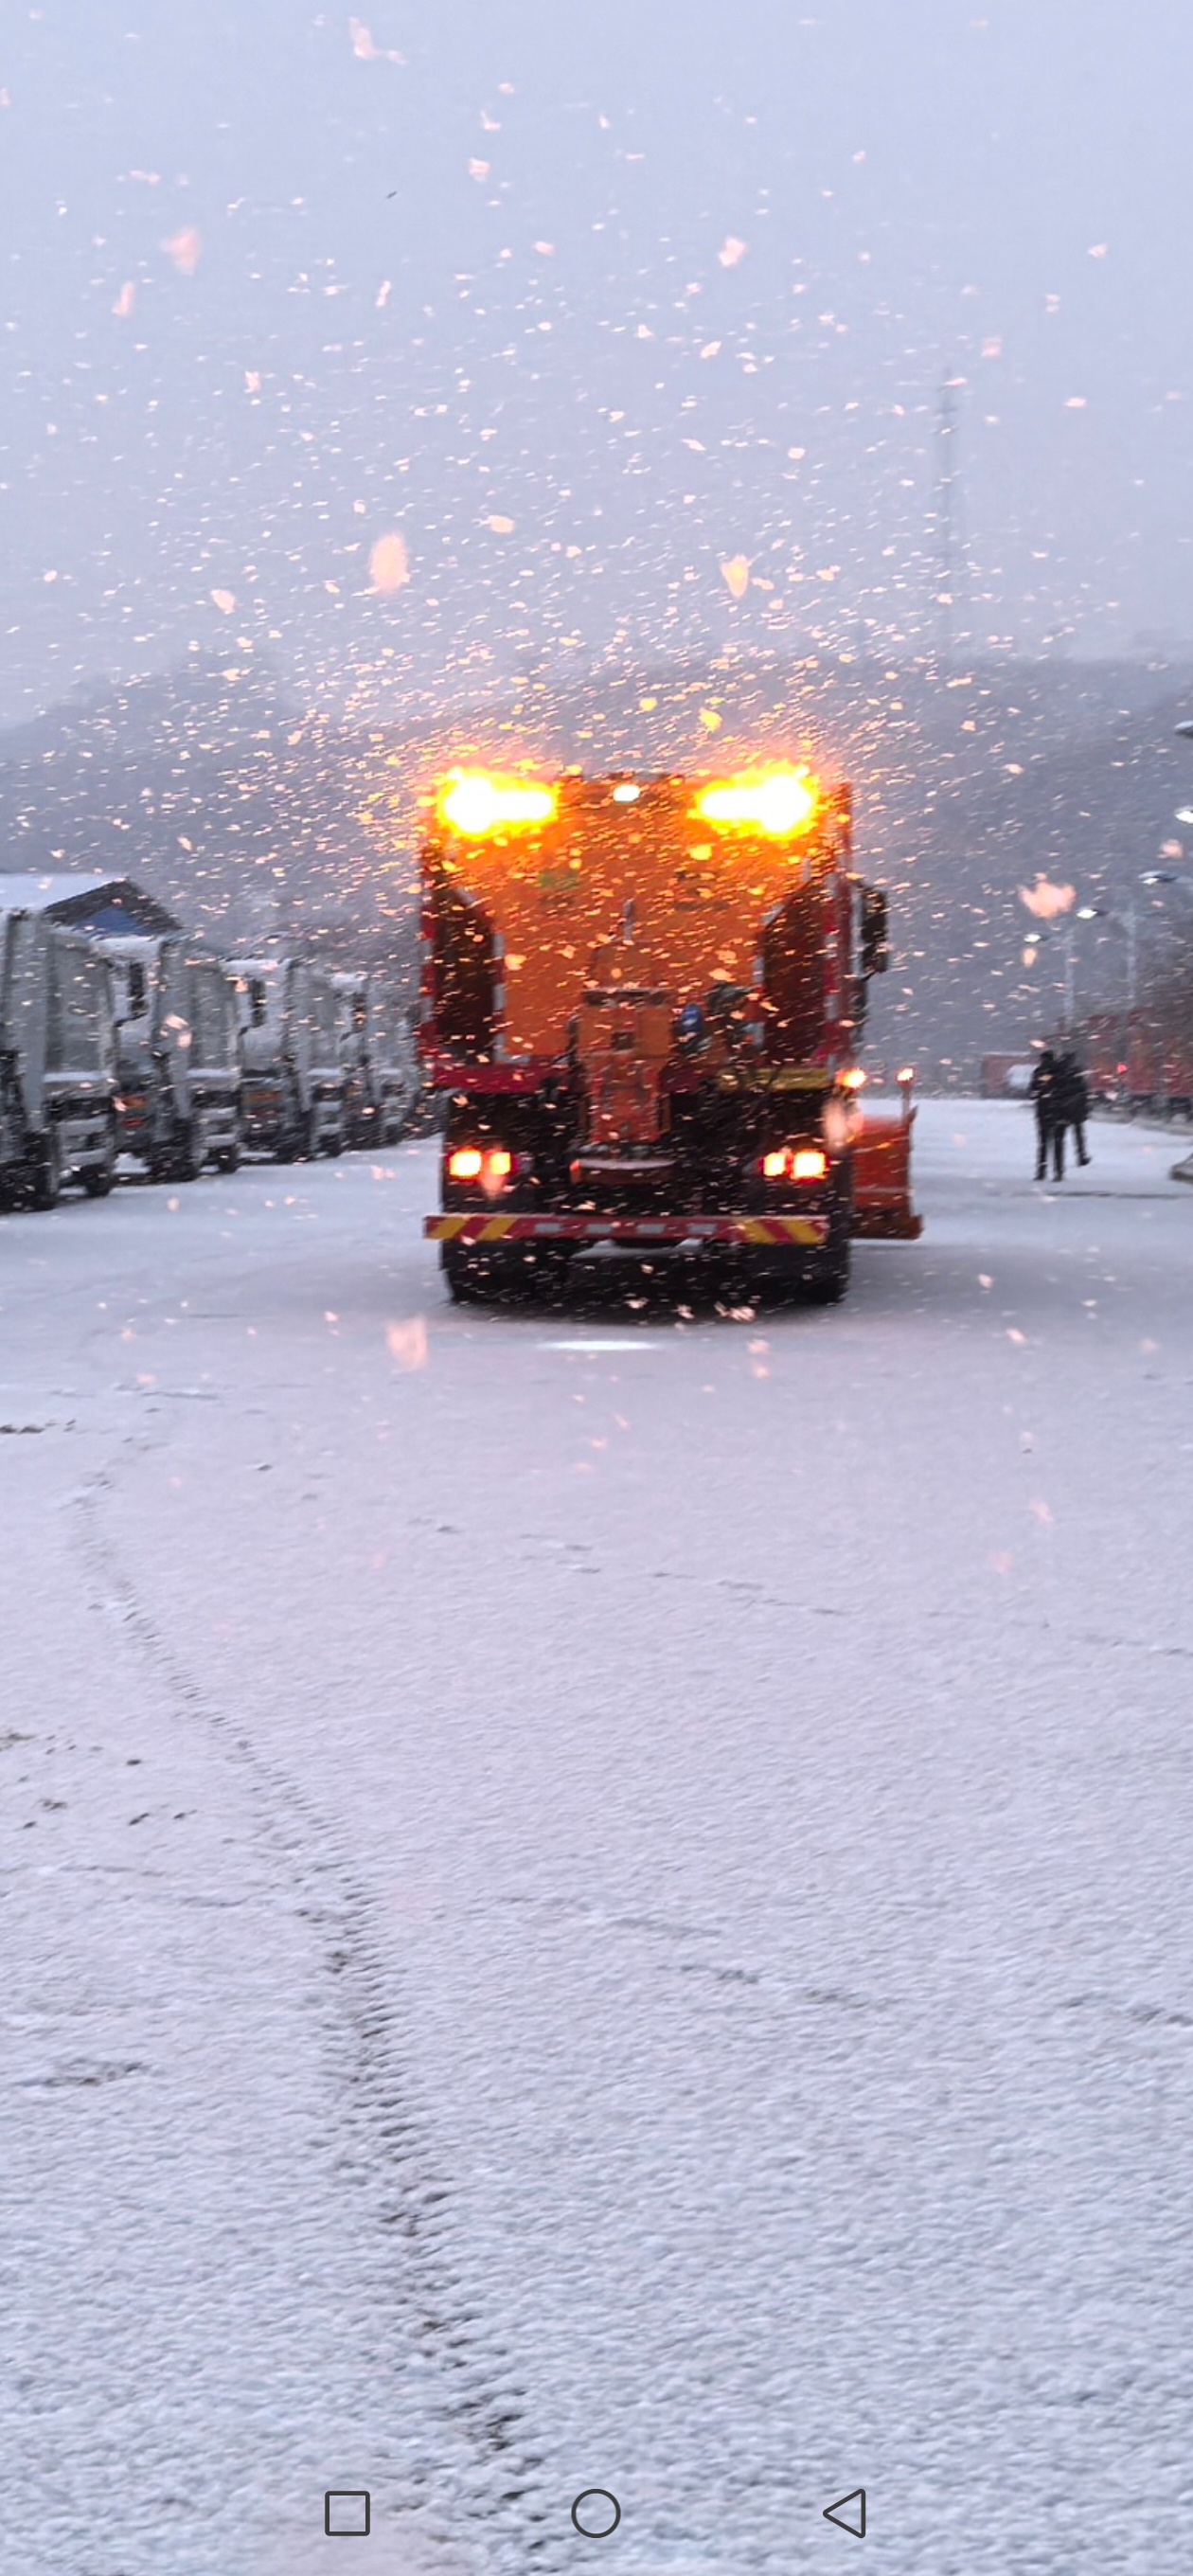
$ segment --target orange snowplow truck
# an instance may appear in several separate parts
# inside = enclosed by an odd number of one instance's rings
[[[442,784],[422,852],[423,948],[420,1047],[429,1083],[448,1095],[440,1213],[425,1220],[455,1299],[559,1282],[573,1264],[617,1260],[658,1272],[679,1262],[717,1272],[744,1295],[786,1289],[828,1304],[845,1294],[854,1234],[918,1235],[909,1200],[910,1078],[896,1113],[866,1118],[855,1061],[870,977],[887,966],[886,898],[851,872],[850,794],[794,767],[715,782],[677,776],[526,779],[455,770]]]

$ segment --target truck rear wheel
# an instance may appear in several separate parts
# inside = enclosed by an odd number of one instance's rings
[[[449,1296],[454,1303],[481,1303],[493,1293],[491,1272],[488,1264],[481,1264],[472,1256],[445,1246],[442,1255],[442,1269]]]
[[[555,1271],[545,1272],[539,1264],[519,1253],[493,1256],[460,1249],[455,1246],[443,1246],[442,1268],[449,1295],[455,1303],[514,1303],[543,1295],[558,1276]]]
[[[39,1152],[34,1168],[30,1195],[34,1208],[43,1211],[52,1210],[59,1202],[63,1181],[62,1156],[60,1142],[56,1130],[51,1127]]]
[[[196,1117],[177,1129],[170,1164],[168,1177],[177,1181],[190,1181],[200,1176],[205,1160],[205,1142],[201,1120]]]
[[[834,1257],[832,1266],[807,1283],[806,1301],[815,1305],[826,1306],[841,1302],[847,1293],[850,1282],[851,1268],[849,1246],[847,1242]]]
[[[826,1276],[809,1284],[805,1293],[807,1303],[819,1306],[827,1306],[841,1302],[847,1294],[849,1282],[849,1272],[847,1264]]]

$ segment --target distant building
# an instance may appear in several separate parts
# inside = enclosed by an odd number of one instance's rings
[[[0,911],[42,912],[53,920],[101,937],[137,935],[157,936],[181,930],[184,925],[164,905],[129,879],[100,874],[0,871]]]

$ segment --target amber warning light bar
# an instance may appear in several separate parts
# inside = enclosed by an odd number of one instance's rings
[[[805,768],[748,776],[707,786],[697,798],[696,813],[716,826],[761,831],[771,837],[788,837],[807,828],[816,814],[818,799],[815,782]]]
[[[693,797],[692,816],[718,829],[760,833],[775,839],[793,838],[807,830],[817,814],[820,799],[816,781],[805,767],[754,773],[707,784]],[[450,774],[438,793],[437,807],[441,823],[461,838],[479,839],[513,830],[538,828],[557,819],[560,792],[551,784],[458,769]],[[613,802],[621,806],[636,803],[644,792],[638,783],[620,780],[610,788]]]
[[[556,791],[548,785],[492,776],[479,772],[457,772],[445,783],[438,800],[440,817],[453,831],[465,837],[480,838],[502,829],[531,827],[553,821],[559,805]]]

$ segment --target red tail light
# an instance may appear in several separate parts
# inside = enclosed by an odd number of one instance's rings
[[[822,1180],[828,1172],[828,1157],[820,1148],[784,1146],[770,1151],[761,1158],[760,1168],[763,1178],[772,1181],[792,1180],[801,1183],[812,1183]]]
[[[495,1195],[502,1189],[515,1171],[515,1157],[509,1150],[502,1148],[459,1147],[452,1150],[447,1157],[447,1177],[452,1181],[477,1185],[489,1195]],[[517,1158],[519,1167],[525,1158]]]

